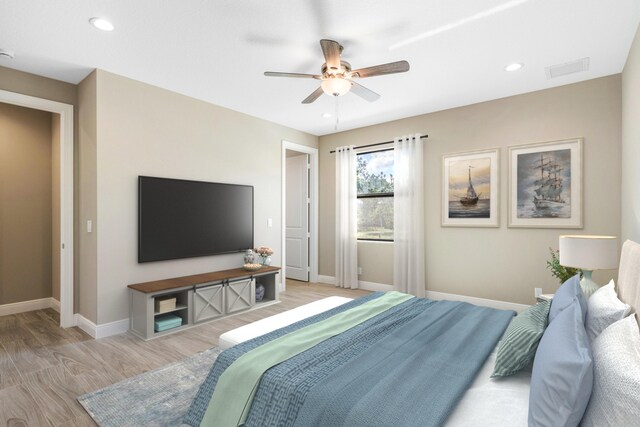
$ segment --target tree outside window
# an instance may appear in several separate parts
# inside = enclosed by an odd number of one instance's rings
[[[394,214],[393,209],[394,185],[393,168],[394,156],[393,149],[384,150],[357,154],[358,232],[358,240],[393,241],[393,220]]]

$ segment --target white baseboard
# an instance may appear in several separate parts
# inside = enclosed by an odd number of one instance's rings
[[[319,275],[318,278],[318,282],[321,283],[330,284],[335,285],[335,277],[331,276]]]
[[[20,313],[49,308],[53,308],[55,310],[59,312],[60,308],[60,303],[56,300],[50,297],[46,298],[20,302],[8,304],[0,305],[0,316],[2,316]]]
[[[129,319],[124,319],[99,325],[97,325],[80,314],[76,313],[75,316],[75,322],[78,327],[95,339],[98,339],[127,332],[129,328]]]
[[[381,291],[386,292],[391,291],[393,290],[393,286],[388,284],[383,284],[374,282],[364,281],[359,281],[358,284],[360,289],[362,289],[370,291]]]
[[[74,321],[75,325],[85,332],[93,338],[96,338],[96,324],[87,319],[79,313],[74,313]]]
[[[515,303],[503,301],[446,293],[427,290],[425,296],[430,299],[437,300],[446,300],[466,302],[477,305],[506,310],[513,310],[519,313],[530,307],[529,305]],[[371,291],[389,291],[393,290],[393,286],[388,284],[384,284],[373,282],[359,281],[359,288]],[[335,284],[335,277],[320,275],[318,279],[319,283]]]
[[[393,286],[391,285],[372,282],[358,280],[358,285],[359,289],[362,289],[372,291],[389,291],[393,290]],[[331,276],[319,275],[318,278],[318,282],[322,283],[335,285],[335,277]]]
[[[425,297],[434,300],[441,300],[460,301],[470,303],[476,305],[488,307],[505,310],[513,310],[519,313],[530,307],[529,305],[489,299],[454,294],[432,291],[427,290]]]

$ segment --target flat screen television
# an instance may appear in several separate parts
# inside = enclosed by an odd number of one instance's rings
[[[243,251],[253,247],[254,232],[253,225],[253,186],[183,180],[142,176],[138,176],[139,203],[138,212],[138,263],[194,257]]]

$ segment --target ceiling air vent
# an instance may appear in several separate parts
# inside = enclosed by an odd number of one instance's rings
[[[15,56],[14,52],[9,50],[4,49],[0,49],[0,59],[13,59]]]
[[[586,71],[589,69],[590,58],[586,57],[581,59],[562,64],[555,65],[551,66],[545,68],[545,72],[548,79],[556,78],[559,77],[575,73]]]

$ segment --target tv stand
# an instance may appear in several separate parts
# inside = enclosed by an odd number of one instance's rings
[[[241,268],[211,272],[129,285],[129,295],[130,331],[135,335],[146,340],[185,329],[200,323],[275,304],[279,302],[276,276],[281,268],[273,266],[266,266],[256,271],[248,271]],[[157,318],[169,313],[182,318],[182,325],[160,332],[155,332],[154,323]],[[156,299],[176,298],[175,307],[166,311],[156,310]],[[264,296],[261,301],[255,301],[255,288],[259,283],[265,287]]]

